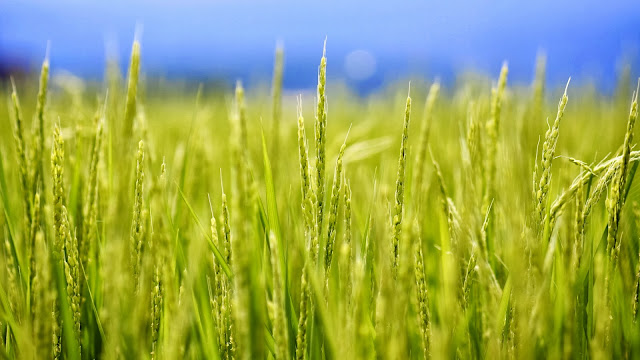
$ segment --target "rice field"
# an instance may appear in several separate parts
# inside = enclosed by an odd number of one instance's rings
[[[103,84],[86,83],[69,76],[57,76],[45,58],[40,75],[8,81],[0,85],[0,193],[1,203],[0,356],[9,359],[249,359],[636,358],[640,356],[640,325],[637,321],[640,291],[640,185],[634,180],[640,157],[634,141],[638,91],[628,72],[621,74],[614,94],[605,94],[590,86],[545,83],[545,57],[531,60],[537,71],[530,84],[510,84],[507,62],[490,74],[461,78],[453,84],[440,84],[437,79],[401,80],[367,96],[354,95],[326,72],[332,49],[318,49],[316,92],[297,94],[282,89],[286,53],[280,48],[275,51],[272,87],[193,87],[145,78],[140,67],[141,45],[134,41],[127,70],[110,63]]]

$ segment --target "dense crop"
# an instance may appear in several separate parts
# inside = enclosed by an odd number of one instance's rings
[[[29,79],[7,83],[2,87],[0,149],[0,233],[3,245],[0,290],[0,353],[3,358],[301,359],[342,358],[596,358],[640,356],[640,324],[636,321],[640,302],[640,189],[634,180],[640,156],[633,143],[638,91],[632,94],[628,74],[622,76],[614,96],[605,96],[587,87],[546,90],[544,58],[539,59],[532,87],[509,85],[506,63],[495,81],[462,77],[455,87],[412,81],[408,94],[405,84],[362,98],[334,85],[327,71],[328,55],[320,58],[316,96],[290,94],[281,88],[286,69],[282,47],[277,49],[271,93],[236,85],[234,94],[200,87],[195,95],[185,86],[140,79],[140,44],[134,43],[125,87],[113,63],[102,88],[65,76],[49,79],[49,61],[44,60],[37,90]]]

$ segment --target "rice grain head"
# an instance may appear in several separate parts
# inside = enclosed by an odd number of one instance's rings
[[[502,66],[499,79],[496,87],[492,88],[491,101],[490,116],[486,124],[487,141],[486,146],[486,161],[487,161],[485,177],[486,177],[485,184],[486,184],[483,209],[487,209],[495,195],[496,161],[499,134],[501,109],[507,82],[508,68],[506,61]]]
[[[134,284],[138,287],[139,283],[140,267],[141,267],[143,242],[143,228],[144,224],[143,219],[143,210],[144,206],[143,199],[143,186],[145,174],[144,171],[144,143],[141,139],[138,144],[138,149],[136,159],[136,171],[132,225],[130,238],[131,240],[131,261],[133,272]]]
[[[344,142],[341,147],[337,158],[336,163],[333,180],[329,210],[328,227],[327,239],[325,251],[325,272],[327,284],[328,286],[329,277],[333,256],[334,246],[337,232],[338,210],[340,199],[342,180],[343,158],[346,147],[346,143],[348,135],[348,131]]]
[[[607,253],[609,256],[609,261],[607,264],[608,269],[605,280],[605,290],[609,291],[609,285],[610,277],[615,270],[620,247],[618,236],[618,228],[620,219],[620,215],[625,201],[623,194],[626,184],[631,152],[634,128],[638,113],[638,93],[640,90],[640,80],[639,80],[637,89],[632,102],[628,119],[624,141],[623,148],[622,158],[620,162],[620,167],[616,174],[615,178],[611,184],[609,195],[606,204],[609,215],[608,222],[607,245]]]
[[[21,186],[23,193],[24,211],[25,227],[27,228],[31,226],[31,212],[32,186],[30,176],[30,166],[26,152],[22,115],[21,108],[14,81],[11,78],[12,88],[12,92],[11,96],[13,105],[14,124],[14,136],[18,166],[18,172]]]
[[[551,168],[554,157],[559,135],[559,126],[565,110],[568,99],[567,96],[567,90],[570,82],[569,78],[564,93],[559,103],[556,118],[552,126],[547,131],[545,135],[545,140],[543,144],[541,167],[542,171],[536,193],[536,211],[541,224],[544,222],[547,215],[547,201],[548,193],[551,181]]]
[[[440,90],[440,84],[438,80],[431,85],[428,93],[425,105],[422,122],[423,121],[417,145],[417,149],[414,167],[413,166],[414,177],[411,186],[414,194],[419,194],[423,187],[423,182],[425,163],[425,159],[427,154],[428,140],[432,124],[433,110],[434,106]]]
[[[127,89],[125,105],[124,120],[123,131],[124,129],[124,140],[128,139],[132,136],[134,122],[137,112],[137,103],[136,99],[138,90],[140,63],[140,43],[136,40],[134,40],[132,47],[128,73]]]
[[[57,253],[58,259],[63,252],[65,232],[63,228],[63,207],[65,206],[64,183],[64,142],[61,135],[60,125],[57,122],[54,126],[52,154],[51,155],[51,165],[53,181],[53,196],[54,244],[53,250]]]
[[[33,173],[31,177],[33,184],[32,192],[38,189],[43,192],[45,191],[44,172],[44,142],[45,111],[49,74],[49,60],[47,54],[41,68],[37,100],[34,133],[33,139],[35,144],[33,154],[32,169]]]
[[[316,185],[316,223],[318,236],[319,238],[322,231],[324,209],[325,183],[325,171],[326,141],[327,111],[325,88],[326,88],[326,38],[325,40],[323,52],[318,72],[317,99],[317,104],[315,128],[316,160],[316,175],[315,179]]]
[[[403,127],[397,171],[395,193],[395,205],[392,214],[392,258],[391,267],[394,280],[397,276],[399,259],[399,243],[401,235],[402,221],[404,210],[405,173],[409,131],[411,108],[411,98],[409,93],[406,102],[404,116]]]

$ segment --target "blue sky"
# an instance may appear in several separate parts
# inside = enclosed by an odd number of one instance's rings
[[[143,69],[148,74],[182,78],[207,79],[218,77],[229,79],[269,78],[275,44],[279,41],[284,45],[286,54],[285,87],[304,87],[313,85],[323,42],[326,36],[329,74],[342,78],[355,87],[374,88],[389,79],[415,73],[451,81],[459,71],[472,69],[497,74],[503,59],[509,62],[511,80],[527,81],[531,78],[536,54],[543,49],[548,56],[548,79],[553,82],[563,82],[570,76],[577,81],[592,79],[606,87],[612,85],[623,57],[631,61],[635,75],[640,64],[640,4],[630,1],[543,1],[529,2],[507,1],[314,1],[136,1],[114,0],[108,2],[4,0],[0,2],[0,64],[18,64],[33,67],[41,61],[49,40],[52,69],[64,69],[85,77],[99,78],[103,74],[107,44],[115,44],[114,49],[122,64],[126,61],[136,26],[141,26]],[[362,66],[366,68],[365,74],[352,74]]]

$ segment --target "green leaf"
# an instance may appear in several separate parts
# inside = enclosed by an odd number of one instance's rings
[[[7,188],[3,162],[3,155],[0,150],[0,197],[2,201],[3,210],[5,215],[7,227],[9,231],[9,243],[12,257],[17,267],[17,271],[19,272],[23,288],[26,288],[27,281],[26,274],[22,267],[18,250],[15,244],[16,239],[16,235],[12,220],[11,209],[8,199],[8,192]]]
[[[62,262],[59,256],[52,254],[51,259],[55,282],[57,286],[57,294],[58,302],[61,318],[63,334],[62,336],[65,347],[63,348],[67,355],[67,359],[80,360],[80,350],[79,343],[74,330],[74,321],[72,316],[71,309],[66,290],[67,286],[66,279],[64,273]]]
[[[284,242],[281,231],[277,204],[275,188],[268,151],[263,128],[261,131],[264,168],[264,179],[266,190],[267,213],[269,228],[274,234],[278,243],[279,259],[283,277],[282,281],[283,285],[284,298],[287,304],[285,308],[285,314],[288,320],[289,344],[291,353],[295,353],[295,338],[297,331],[297,316],[289,289],[287,247]]]
[[[181,189],[176,185],[176,187],[179,193],[187,207],[194,220],[207,240],[209,246],[213,252],[215,257],[222,269],[229,279],[232,279],[233,275],[231,269],[225,261],[222,255],[216,245],[214,244],[210,234],[206,231]]]
[[[497,321],[496,326],[500,334],[504,334],[505,329],[507,324],[507,316],[509,308],[510,299],[512,287],[512,278],[510,274],[503,288],[502,295],[499,306],[498,311],[497,318],[496,316]]]

